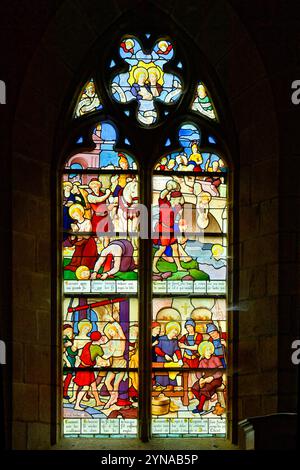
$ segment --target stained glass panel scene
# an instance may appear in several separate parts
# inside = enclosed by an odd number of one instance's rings
[[[82,170],[90,169],[117,170],[125,170],[123,171],[137,170],[137,165],[133,158],[126,153],[115,150],[115,148],[117,137],[117,132],[114,126],[108,122],[101,122],[94,127],[92,134],[92,139],[94,146],[93,150],[78,152],[71,156],[67,161],[65,167],[67,169]]]
[[[68,173],[63,175],[62,191],[63,213],[63,267],[64,289],[65,293],[84,292],[104,292],[111,293],[118,292],[137,293],[138,245],[138,181],[136,175],[127,173],[112,174],[84,173]]]
[[[137,433],[138,401],[138,299],[121,297],[107,298],[72,297],[65,299],[63,313],[63,371],[64,375],[63,390],[63,401],[64,435],[68,437],[134,437]]]
[[[188,118],[179,126],[177,145],[173,135],[162,135],[163,148],[153,168],[152,185],[152,201],[140,201],[138,163],[128,150],[135,137],[128,130],[121,140],[116,125],[109,119],[93,125],[88,134],[83,130],[76,136],[73,152],[69,154],[61,178],[61,229],[62,309],[63,433],[65,437],[116,438],[138,437],[139,419],[139,358],[142,367],[151,372],[151,420],[153,437],[227,437],[228,384],[227,375],[228,353],[227,293],[228,249],[228,169],[219,146],[220,136],[207,121],[201,127]],[[158,39],[147,50],[138,38],[128,35],[119,43],[119,58],[108,61],[109,87],[112,99],[119,104],[127,123],[131,117],[145,127],[157,124],[167,116],[186,90],[181,76],[186,69],[170,39]],[[151,211],[150,235],[152,239],[152,291],[152,322],[145,331],[139,331],[139,272],[140,264],[139,249],[144,205]],[[84,85],[77,99],[73,117],[81,118],[104,108],[92,77]],[[215,122],[219,120],[212,98],[203,82],[199,81],[189,110],[190,116],[196,113]],[[139,353],[139,337],[142,341],[152,329],[152,347],[151,364],[145,364]],[[136,114],[134,119],[130,103],[134,103]]]
[[[138,240],[130,238],[110,238],[108,243],[104,238],[90,235],[86,239],[87,241],[84,247],[78,244],[78,237],[72,246],[70,241],[70,246],[64,246],[63,250],[64,280],[64,292],[69,294],[76,293],[109,293],[113,294],[118,293],[138,293]]]
[[[138,205],[139,191],[135,160],[126,153],[115,150],[118,132],[110,122],[101,122],[94,127],[92,134],[94,149],[73,154],[67,161],[62,178],[62,258],[64,303],[63,308],[63,370],[64,374],[63,397],[64,435],[68,437],[135,437],[137,433],[138,401],[138,301],[135,297],[138,292]]]
[[[160,101],[166,104],[171,104],[177,101],[182,93],[182,81],[176,74],[164,71],[164,66],[174,57],[174,49],[172,43],[166,40],[159,40],[149,53],[144,52],[143,48],[139,40],[133,37],[127,37],[121,41],[119,52],[121,58],[127,66],[128,71],[119,73],[112,78],[111,85],[111,92],[113,97],[117,102],[125,104],[133,101],[137,101],[137,119],[141,124],[148,125],[156,123],[158,119],[158,112],[154,101]]]
[[[227,432],[226,410],[227,406],[227,378],[226,374],[227,356],[227,253],[228,183],[225,163],[216,152],[208,152],[202,144],[214,142],[193,123],[186,123],[179,128],[178,139],[182,150],[162,156],[155,166],[152,181],[152,203],[153,277],[152,359],[152,436],[157,437],[225,437]]]
[[[63,197],[64,232],[96,233],[105,235],[106,232],[111,233],[137,233],[138,209],[138,177],[133,173],[121,173],[115,174],[107,173],[103,174],[99,173],[77,173],[64,173],[62,186]]]
[[[213,153],[206,151],[200,151],[202,140],[201,133],[197,126],[191,123],[188,123],[181,126],[178,133],[179,142],[182,148],[181,152],[173,152],[160,158],[160,159],[155,166],[155,171],[186,171],[193,172],[216,173],[225,173],[227,170],[225,163],[217,153]],[[216,143],[215,137],[209,136],[207,141],[210,143]]]
[[[155,293],[179,293],[190,292],[208,294],[212,293],[221,294],[226,292],[227,250],[226,234],[227,230],[227,203],[226,184],[224,179],[218,181],[217,188],[211,178],[199,176],[186,176],[174,173],[169,175],[154,175],[153,180],[153,207],[152,214],[153,246],[153,289]]]
[[[152,346],[152,432],[154,436],[167,437],[184,437],[188,436],[201,437],[226,437],[226,405],[227,391],[226,368],[227,341],[226,320],[226,304],[225,299],[206,298],[153,298]]]
[[[199,82],[196,91],[194,100],[192,104],[192,110],[212,120],[217,120],[216,112],[211,98],[208,92],[206,87],[203,82]]]
[[[90,79],[84,86],[79,96],[75,109],[74,113],[74,117],[77,118],[92,112],[100,110],[103,108],[98,95],[95,88],[95,84],[93,79]]]

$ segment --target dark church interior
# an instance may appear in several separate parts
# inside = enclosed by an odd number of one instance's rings
[[[112,0],[108,2],[101,0],[12,0],[1,2],[0,12],[0,115],[2,194],[0,235],[3,261],[0,286],[1,394],[0,406],[1,448],[10,451],[101,450],[105,451],[136,450],[224,450],[229,452],[267,450],[293,451],[299,446],[300,328],[300,195],[299,191],[300,53],[300,3],[296,0]],[[177,123],[191,121],[191,112],[185,106],[194,94],[189,84],[196,84],[198,80],[204,80],[218,113],[219,123],[203,118],[202,136],[215,131],[229,168],[229,199],[228,318],[228,405],[226,437],[183,438],[151,437],[149,414],[151,403],[151,376],[146,364],[151,352],[150,333],[140,343],[141,369],[139,373],[139,435],[134,439],[63,438],[61,406],[61,332],[60,328],[61,280],[58,264],[60,173],[67,156],[78,152],[78,135],[89,141],[88,133],[97,122],[107,121],[116,123],[120,133],[119,151],[126,152],[126,137],[130,141],[141,171],[141,194],[149,204],[151,170],[157,159],[154,155],[169,136],[172,152],[178,149]],[[159,38],[171,38],[178,58],[182,63],[182,99],[167,108],[161,100],[153,99],[158,125],[141,126],[135,100],[128,106],[130,117],[125,116],[120,104],[112,99],[109,92],[111,72],[105,65],[109,57],[114,57],[120,40],[127,35],[141,39],[148,51]],[[147,252],[152,250],[150,240],[141,240],[140,331],[150,332],[149,322],[151,266]],[[103,102],[103,109],[86,118],[73,119],[72,114],[82,87],[93,74]],[[171,73],[176,59],[164,67]],[[94,148],[91,139],[82,152]]]

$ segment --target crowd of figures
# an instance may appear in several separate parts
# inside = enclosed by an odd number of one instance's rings
[[[71,155],[65,167],[62,192],[63,214],[63,262],[65,295],[63,318],[63,402],[65,418],[109,418],[113,418],[138,419],[139,332],[142,341],[147,333],[139,330],[138,298],[127,294],[138,294],[138,241],[142,220],[137,164],[132,157],[115,149],[120,142],[116,128],[112,123],[103,121],[97,124],[91,136],[94,148],[90,151],[91,141],[85,136],[78,137],[79,152]],[[181,125],[178,135],[181,151],[162,156],[153,168],[153,194],[151,220],[148,236],[152,239],[153,320],[152,329],[152,414],[159,418],[163,416],[196,418],[209,413],[219,416],[225,415],[227,390],[226,381],[227,354],[226,301],[213,298],[226,280],[227,258],[227,171],[224,161],[214,150],[217,138],[190,122]],[[112,98],[121,104],[125,115],[130,116],[129,102],[136,102],[136,120],[145,127],[156,123],[170,111],[158,111],[179,100],[185,88],[182,71],[183,63],[174,60],[175,48],[169,40],[159,39],[146,50],[135,36],[126,36],[120,42],[119,53],[110,64],[111,76],[109,88]],[[85,114],[99,111],[103,106],[97,85],[92,78],[83,87],[76,103],[74,118],[82,119]],[[189,110],[217,122],[217,113],[205,85],[198,81]],[[187,284],[195,294],[204,293],[207,298],[184,299],[181,288]],[[154,399],[168,401],[168,409],[154,414]],[[211,288],[215,291],[202,291],[203,283]],[[174,292],[175,296],[165,297],[161,294]],[[127,290],[130,280],[135,290]],[[171,145],[170,136],[165,145]],[[156,287],[161,295],[156,297]],[[108,297],[113,292],[119,296]]]
[[[131,410],[131,416],[135,416],[138,396],[138,322],[134,320],[129,321],[129,299],[98,299],[88,302],[83,298],[73,307],[67,309],[63,329],[63,359],[65,376],[63,390],[64,401],[73,405],[74,410],[84,411],[84,405],[108,412],[121,409]],[[225,401],[221,404],[217,400],[217,392],[225,383],[227,335],[215,321],[206,322],[205,332],[201,333],[195,320],[188,318],[184,322],[174,321],[163,322],[152,321],[152,358],[153,372],[152,381],[153,391],[173,397],[173,392],[180,391],[187,392],[188,404],[197,405],[191,411],[196,414],[202,414],[207,412],[204,408],[205,401],[216,402],[213,409],[217,409],[220,416],[225,410]],[[187,374],[187,390],[183,390],[182,374]]]
[[[140,208],[138,198],[138,181],[136,175],[124,174],[95,177],[89,174],[88,181],[82,182],[79,175],[63,182],[64,248],[70,248],[71,257],[64,267],[65,271],[73,271],[78,279],[106,279],[118,273],[134,271],[137,266],[137,238],[132,237],[132,233],[138,235],[140,220]],[[197,261],[197,269],[207,273],[211,279],[222,279],[226,263],[226,253],[221,239],[216,236],[223,233],[226,220],[226,200],[219,195],[218,188],[222,181],[222,176],[206,177],[193,177],[174,174],[170,177],[154,176],[154,195],[156,199],[153,209],[153,243],[155,250],[153,261],[153,272],[157,279],[161,271],[158,264],[160,259],[173,263],[177,271],[187,271],[182,262]],[[120,165],[127,169],[126,156],[120,155]],[[214,238],[200,239],[201,234],[214,234]],[[123,237],[117,239],[113,235],[122,233]],[[194,231],[195,237],[190,235]],[[185,159],[181,154],[180,159]],[[190,236],[184,235],[188,232]]]
[[[63,213],[64,235],[64,248],[73,248],[71,259],[65,266],[65,271],[72,271],[76,273],[77,279],[94,279],[98,278],[105,279],[119,272],[135,271],[136,265],[134,258],[134,252],[137,247],[134,241],[123,238],[114,239],[113,235],[117,233],[125,234],[132,233],[137,233],[138,212],[137,208],[138,200],[138,181],[136,175],[127,173],[105,176],[84,175],[86,182],[81,175],[66,175],[67,180],[63,181]],[[119,154],[119,163],[120,169],[128,170],[128,162],[125,154]]]
[[[187,383],[189,392],[188,397],[197,399],[198,403],[195,409],[191,410],[196,414],[202,414],[208,412],[204,410],[204,405],[207,400],[217,401],[217,390],[223,385],[224,373],[226,367],[225,354],[227,343],[227,333],[221,331],[213,322],[207,324],[205,335],[196,331],[196,323],[192,318],[188,318],[184,324],[185,333],[181,334],[181,326],[179,322],[174,321],[168,322],[165,326],[164,334],[161,333],[162,325],[156,321],[152,323],[152,363],[159,364],[167,370],[171,368],[174,371],[160,376],[159,372],[153,374],[153,390],[169,394],[171,397],[173,391],[179,390],[183,387],[178,384],[178,379],[181,367],[188,375],[188,379]],[[217,403],[219,410],[222,408],[219,402]],[[218,415],[224,412],[224,407]]]
[[[73,314],[67,313],[63,328],[63,345],[64,349],[63,358],[65,378],[63,388],[63,397],[69,403],[74,405],[74,410],[84,411],[83,405],[95,407],[99,407],[104,410],[110,409],[114,406],[129,408],[137,401],[138,376],[136,371],[138,366],[138,327],[135,321],[129,322],[129,301],[125,299],[116,301],[104,300],[96,300],[87,304],[85,298],[77,306],[67,309]],[[130,368],[131,372],[126,371]]]

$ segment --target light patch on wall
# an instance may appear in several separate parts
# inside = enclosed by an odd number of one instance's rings
[[[0,80],[0,104],[6,104],[6,86],[4,81],[2,80]]]
[[[6,104],[6,85],[4,81],[0,80],[0,104]]]
[[[300,340],[294,340],[291,347],[296,350],[292,353],[291,359],[293,364],[295,365],[299,365],[300,363]]]
[[[6,363],[6,346],[4,341],[0,340],[0,363],[1,365],[5,365]]]

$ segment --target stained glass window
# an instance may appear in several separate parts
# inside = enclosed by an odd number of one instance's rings
[[[100,122],[92,130],[93,150],[78,152],[67,159],[62,180],[62,196],[63,228],[62,251],[64,304],[63,309],[63,369],[64,373],[63,400],[64,436],[117,437],[136,436],[138,411],[138,272],[138,237],[133,236],[137,229],[135,213],[139,195],[139,186],[135,160],[132,156],[114,149],[117,136],[117,129],[110,122]]]
[[[74,117],[79,117],[92,112],[102,109],[102,105],[98,95],[95,88],[95,84],[93,79],[90,79],[84,86],[80,93],[79,97],[77,101],[74,113]]]
[[[210,119],[215,120],[217,119],[216,114],[216,112],[212,101],[206,87],[203,83],[204,82],[199,82],[196,90],[195,97],[192,104],[192,110],[209,118]]]
[[[72,150],[67,153],[61,177],[61,227],[62,310],[63,433],[65,437],[117,438],[146,436],[145,440],[151,437],[225,437],[227,433],[228,399],[228,264],[229,172],[216,109],[209,91],[201,80],[188,95],[189,85],[185,79],[186,63],[177,44],[170,38],[157,38],[146,32],[147,48],[142,39],[128,34],[111,46],[111,54],[106,61],[106,84],[101,83],[95,67],[94,77],[83,83],[71,118],[74,129]],[[156,150],[151,150],[153,135],[157,135]]]
[[[152,334],[152,432],[155,437],[226,436],[226,401],[227,389],[226,382],[227,320],[226,312],[227,264],[227,184],[225,164],[219,156],[201,150],[201,131],[194,123],[186,123],[179,128],[179,141],[182,146],[181,151],[163,156],[155,166],[153,178],[153,303]]]
[[[174,48],[171,42],[167,40],[158,40],[150,52],[145,52],[139,40],[133,37],[126,37],[121,41],[119,52],[120,56],[128,67],[128,71],[116,74],[113,78],[111,84],[112,95],[115,100],[123,104],[136,100],[137,106],[137,118],[140,123],[146,125],[150,125],[156,123],[158,119],[158,114],[155,102],[160,101],[166,104],[171,104],[177,101],[182,93],[182,82],[177,74],[166,72],[163,67],[174,57]]]

